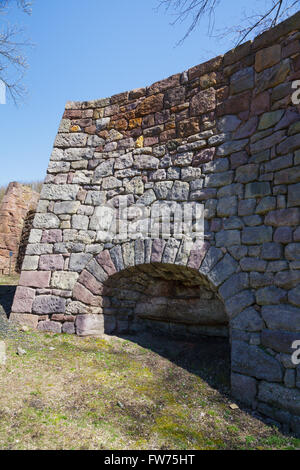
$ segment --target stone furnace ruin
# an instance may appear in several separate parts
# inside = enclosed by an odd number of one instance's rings
[[[234,397],[300,433],[300,368],[292,359],[293,343],[300,339],[300,92],[300,12],[277,27],[225,54],[153,85],[96,101],[68,102],[59,128],[30,237],[12,310],[11,320],[29,325],[41,331],[75,333],[80,336],[141,331],[146,328],[171,334],[230,336],[231,347],[232,389]],[[154,205],[167,204],[171,211],[188,203],[204,205],[204,237],[191,244],[177,234],[173,223],[170,233],[155,237],[142,237],[136,225],[135,240],[106,241],[98,228],[106,223],[104,207],[118,208],[123,202],[129,207],[144,206],[146,216]]]
[[[0,275],[8,275],[11,269],[11,273],[19,272],[23,261],[29,234],[40,195],[29,187],[16,182],[12,182],[8,186],[0,206]]]

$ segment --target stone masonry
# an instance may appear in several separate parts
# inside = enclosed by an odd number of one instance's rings
[[[8,274],[9,270],[10,258],[9,253],[12,252],[13,254],[11,261],[12,272],[14,272],[20,259],[20,247],[24,233],[24,225],[29,229],[31,228],[27,226],[27,219],[30,214],[36,210],[37,205],[39,198],[39,194],[28,187],[21,185],[20,183],[12,182],[8,186],[0,207],[0,274]]]
[[[292,99],[294,82],[300,79],[300,12],[277,27],[225,54],[153,85],[96,101],[67,103],[59,129],[26,252],[20,281],[13,304],[11,319],[44,331],[72,333],[82,336],[94,334],[138,331],[145,326],[171,333],[230,335],[232,362],[232,391],[235,397],[300,434],[300,368],[291,361],[293,341],[300,340],[300,111],[299,100]],[[176,203],[197,202],[205,205],[204,241],[189,248],[184,239],[140,238],[122,243],[103,242],[97,231],[97,216],[99,209],[109,202],[114,204],[120,196],[130,205],[141,204],[147,209],[160,202]]]

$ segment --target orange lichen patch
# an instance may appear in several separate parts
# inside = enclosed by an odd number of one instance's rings
[[[70,128],[70,132],[75,132],[73,133],[78,132],[82,129],[77,125],[72,126]]]

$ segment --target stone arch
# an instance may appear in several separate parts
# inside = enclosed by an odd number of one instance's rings
[[[197,286],[212,292],[216,305],[220,306],[219,302],[223,302],[228,322],[231,328],[231,321],[238,328],[247,328],[246,323],[243,327],[242,313],[246,308],[246,317],[253,317],[252,321],[259,323],[258,313],[253,309],[249,310],[250,306],[256,302],[252,293],[248,288],[248,274],[238,272],[238,263],[227,251],[212,246],[207,242],[196,242],[189,251],[184,251],[184,243],[173,239],[166,241],[161,239],[149,240],[139,240],[114,246],[103,251],[89,260],[80,274],[73,288],[72,299],[67,309],[68,313],[76,313],[76,327],[80,335],[91,334],[90,326],[87,326],[87,333],[79,325],[82,321],[88,325],[94,323],[98,333],[103,331],[104,317],[108,323],[109,315],[113,312],[107,300],[109,296],[108,289],[114,289],[114,284],[124,276],[130,278],[138,274],[144,278],[159,278],[165,281],[177,281],[188,287],[196,288]],[[114,324],[115,318],[106,332],[112,332],[117,328]],[[220,326],[222,321],[220,316]]]

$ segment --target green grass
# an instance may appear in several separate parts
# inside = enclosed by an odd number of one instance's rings
[[[0,449],[124,449],[176,449],[180,450],[215,449],[295,449],[300,447],[300,440],[284,435],[241,409],[234,410],[230,409],[231,399],[210,385],[198,374],[192,373],[150,350],[132,342],[110,337],[98,338],[81,338],[63,335],[40,334],[36,332],[22,332],[18,339],[6,339],[8,358],[7,365],[0,370]],[[16,350],[19,344],[26,349],[27,355],[17,356]]]

